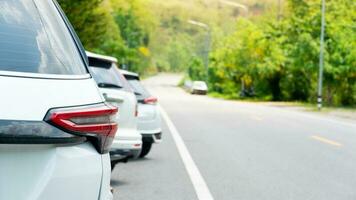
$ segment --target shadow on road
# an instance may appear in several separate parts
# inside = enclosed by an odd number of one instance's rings
[[[136,162],[134,163],[139,162],[145,162],[152,161],[155,159],[147,158],[138,158],[140,159],[136,159],[128,160],[130,161],[126,164],[130,164],[132,162]]]

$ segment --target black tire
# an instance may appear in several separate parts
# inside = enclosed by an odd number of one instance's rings
[[[142,147],[142,148],[141,152],[139,156],[140,158],[144,158],[150,151],[152,146],[152,142],[143,142]]]

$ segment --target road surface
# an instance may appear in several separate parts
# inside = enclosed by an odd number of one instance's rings
[[[356,123],[341,119],[324,117],[319,115],[258,104],[216,99],[205,96],[191,95],[175,86],[181,77],[175,75],[163,74],[144,81],[147,88],[158,98],[160,104],[167,114],[173,125],[163,123],[164,142],[154,146],[152,152],[144,159],[118,165],[112,173],[112,185],[115,191],[115,199],[136,200],[192,200],[197,199],[204,200],[210,197],[217,200],[337,200],[356,200]],[[177,142],[176,133],[182,139],[182,143]],[[211,196],[201,196],[206,190]],[[184,146],[188,152],[181,153]]]

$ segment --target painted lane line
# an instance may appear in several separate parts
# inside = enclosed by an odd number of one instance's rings
[[[318,136],[314,136],[316,135],[312,136],[311,137],[311,138],[327,144],[339,147],[343,146],[342,145],[342,144],[335,141],[331,140]]]
[[[182,138],[173,123],[170,119],[168,115],[163,108],[159,105],[159,109],[163,118],[164,119],[173,138],[181,158],[183,162],[187,172],[194,187],[197,196],[199,200],[214,200],[214,199],[205,181],[190,154]]]

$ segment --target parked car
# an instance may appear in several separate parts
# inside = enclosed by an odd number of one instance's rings
[[[135,73],[123,70],[120,70],[125,77],[128,81],[136,96],[138,103],[138,129],[142,136],[142,150],[140,154],[141,158],[146,156],[150,151],[153,143],[157,143],[161,142],[162,138],[161,121],[161,117],[157,105],[157,98],[152,96],[143,86],[140,81],[139,75]]]
[[[87,52],[90,68],[89,66],[90,71],[106,101],[112,105],[118,107],[120,112],[116,119],[117,123],[120,124],[120,133],[115,137],[110,154],[112,162],[112,168],[119,162],[128,157],[138,158],[140,154],[142,145],[142,137],[137,128],[137,100],[129,84],[122,74],[119,71],[117,67],[117,59],[112,57],[100,55],[88,52]]]
[[[190,90],[191,94],[203,94],[203,95],[207,94],[208,89],[207,84],[203,81],[193,81],[193,83]]]
[[[0,199],[73,200],[83,199],[88,200],[104,200],[113,199],[110,190],[110,160],[108,152],[117,129],[117,123],[111,120],[117,112],[116,108],[105,103],[87,69],[87,59],[80,42],[71,26],[56,1],[42,0],[1,0],[0,5],[0,87],[1,95],[0,114]]]

